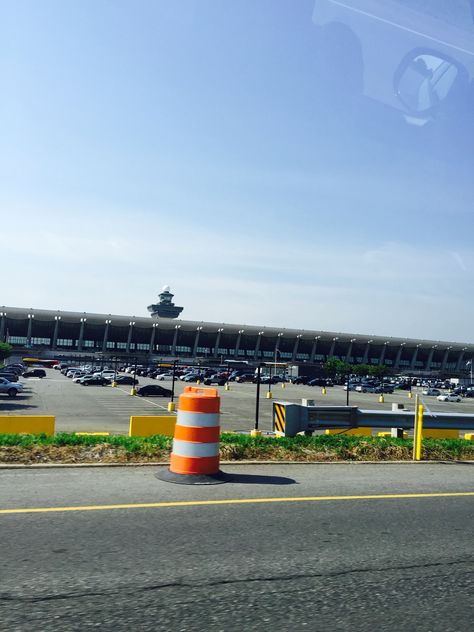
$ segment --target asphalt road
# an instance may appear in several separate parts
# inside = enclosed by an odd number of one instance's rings
[[[56,416],[56,426],[59,431],[105,431],[113,433],[128,433],[130,415],[167,414],[167,400],[162,398],[144,398],[130,396],[130,386],[124,386],[114,389],[110,387],[83,387],[53,370],[48,370],[45,379],[32,378],[24,380],[26,387],[25,392],[14,399],[0,395],[0,414],[52,414]],[[240,384],[233,382],[228,392],[222,387],[217,387],[221,398],[221,426],[223,430],[243,431],[253,428],[255,417],[256,385],[252,384]],[[271,431],[272,402],[278,400],[301,402],[301,398],[314,399],[318,404],[337,405],[346,405],[346,393],[342,387],[327,388],[327,395],[322,395],[322,388],[287,384],[284,389],[279,384],[271,386],[273,399],[265,399],[269,386],[262,386],[260,405],[260,430]],[[391,410],[391,403],[403,403],[406,408],[414,409],[414,399],[409,399],[406,391],[395,391],[393,395],[385,394],[385,403],[380,404],[376,394],[350,392],[350,403],[362,408]],[[431,411],[456,411],[474,414],[474,399],[466,399],[459,403],[442,403],[431,397],[426,397],[425,403]],[[171,386],[171,382],[159,382],[146,378],[139,377],[140,384],[157,383],[167,388]],[[186,385],[177,380],[175,393],[180,394]]]
[[[128,630],[205,631],[280,630],[404,630],[458,632],[472,630],[474,599],[473,511],[474,507],[474,466],[457,464],[351,465],[224,466],[232,481],[211,487],[171,485],[155,478],[156,468],[93,468],[0,470],[0,539],[2,547],[0,602],[0,629],[11,631]],[[34,514],[17,509],[44,509]],[[53,510],[83,506],[78,511]]]

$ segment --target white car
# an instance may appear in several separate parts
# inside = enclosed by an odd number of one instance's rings
[[[461,396],[454,394],[445,394],[443,395],[439,395],[437,398],[438,401],[447,402],[461,402],[462,400]]]
[[[104,378],[112,381],[115,378],[116,374],[114,371],[106,370],[95,374],[94,373],[95,376],[102,377]]]
[[[157,375],[155,379],[159,381],[163,381],[172,380],[172,374],[164,373],[165,374],[161,374]]]

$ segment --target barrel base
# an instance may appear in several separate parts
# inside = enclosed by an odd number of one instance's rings
[[[170,471],[169,468],[162,468],[154,475],[160,480],[171,483],[187,485],[212,485],[225,483],[231,478],[221,471],[211,475],[201,474],[178,474]]]

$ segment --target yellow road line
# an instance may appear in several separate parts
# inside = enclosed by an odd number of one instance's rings
[[[139,401],[144,401],[155,406],[162,408],[163,410],[167,410],[167,407],[161,405],[157,403],[141,397]],[[119,390],[125,393],[130,396],[130,391],[128,391],[120,387],[117,387],[117,390]],[[136,397],[138,396],[133,396]]]
[[[0,514],[46,513],[86,511],[98,511],[122,509],[133,509],[202,506],[271,503],[302,502],[308,502],[356,500],[382,500],[428,498],[453,497],[465,497],[474,496],[474,492],[451,492],[429,493],[395,494],[384,494],[341,496],[324,496],[290,497],[260,498],[236,499],[208,500],[184,501],[104,505],[57,507],[0,509]]]

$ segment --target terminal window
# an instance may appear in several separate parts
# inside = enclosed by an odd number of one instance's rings
[[[73,345],[73,340],[71,339],[58,339],[57,342],[57,346],[70,347],[74,346]]]
[[[13,336],[9,336],[7,340],[7,342],[13,345],[17,344],[18,345],[25,345],[27,341],[27,338],[25,337]]]
[[[44,338],[36,337],[32,337],[31,340],[31,344],[36,345],[50,345],[51,341],[50,338]]]

